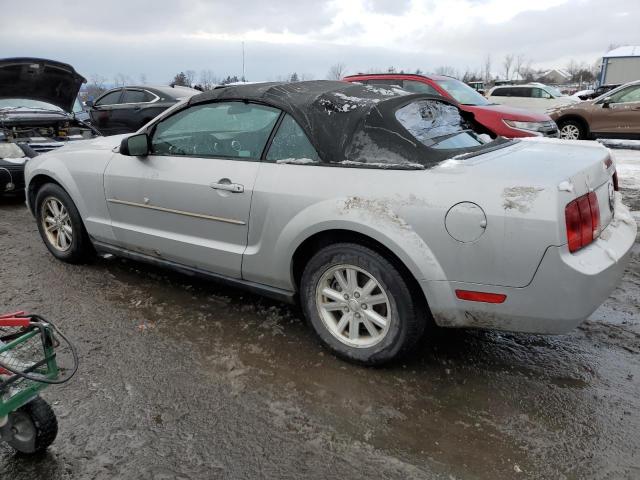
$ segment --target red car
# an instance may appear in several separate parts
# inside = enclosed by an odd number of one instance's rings
[[[516,108],[491,103],[475,90],[464,83],[451,77],[435,75],[401,74],[360,74],[344,77],[344,81],[361,83],[386,88],[398,87],[410,92],[438,95],[457,102],[462,110],[472,113],[476,121],[480,126],[485,128],[487,133],[493,136],[501,136],[510,138],[536,136],[558,137],[558,128],[554,121],[547,115]]]

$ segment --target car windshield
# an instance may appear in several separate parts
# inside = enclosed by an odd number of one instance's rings
[[[459,149],[477,147],[487,143],[470,129],[466,127],[458,109],[454,106],[443,102],[432,100],[419,100],[408,104],[396,111],[396,118],[415,138],[428,147],[438,149]]]
[[[551,94],[555,97],[562,97],[567,96],[561,92],[561,91],[554,87],[548,86],[545,85],[544,88],[547,92]]]
[[[75,113],[79,113],[83,111],[83,107],[82,104],[78,98],[76,98],[74,102],[73,111]]]
[[[62,112],[63,110],[56,106],[45,102],[29,99],[11,99],[0,99],[0,110],[7,109],[16,109],[21,108],[35,110],[45,110],[49,111]]]
[[[482,106],[491,104],[490,102],[475,90],[459,80],[453,79],[447,79],[443,80],[436,80],[437,84],[445,90],[458,102],[465,105]]]

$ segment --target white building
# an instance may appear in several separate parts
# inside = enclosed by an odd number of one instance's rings
[[[624,46],[615,49],[609,52],[603,57],[599,80],[599,85],[616,84],[622,84],[636,80],[640,80],[640,46]]]

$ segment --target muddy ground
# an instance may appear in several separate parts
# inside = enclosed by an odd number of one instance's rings
[[[20,200],[0,200],[0,310],[25,309],[55,319],[76,342],[83,364],[71,384],[48,389],[43,396],[54,405],[60,424],[59,438],[46,454],[34,458],[15,454],[5,445],[0,446],[0,476],[3,480],[277,478],[381,478],[504,479],[525,478],[584,479],[640,479],[640,244],[636,244],[632,262],[619,288],[585,324],[568,335],[552,337],[472,331],[439,331],[412,357],[393,367],[378,369],[356,367],[335,359],[314,341],[296,308],[141,264],[115,259],[101,259],[88,266],[70,266],[54,260],[41,242],[34,221]],[[623,183],[635,210],[640,209],[634,186]]]

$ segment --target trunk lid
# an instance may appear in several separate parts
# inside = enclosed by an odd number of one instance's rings
[[[486,217],[484,232],[478,230],[478,240],[455,249],[455,259],[444,263],[457,266],[446,273],[448,278],[468,282],[523,287],[530,282],[540,261],[548,247],[568,244],[565,209],[573,200],[594,191],[597,197],[600,213],[600,232],[608,225],[612,217],[609,201],[609,190],[612,186],[613,165],[607,168],[605,163],[610,156],[609,150],[594,142],[572,142],[553,139],[536,138],[516,142],[512,145],[490,152],[473,156],[462,156],[442,162],[427,172],[439,187],[437,203],[448,210],[461,201],[474,203],[480,207]],[[444,237],[433,243],[438,257],[447,258],[448,250],[438,248],[440,242],[451,250],[451,244]],[[422,238],[428,238],[436,227],[431,225],[428,230],[421,231]],[[474,225],[475,219],[469,219],[469,225]]]
[[[56,106],[67,112],[72,112],[74,102],[82,85],[87,80],[77,73],[72,66],[65,63],[50,60],[35,58],[9,58],[0,60],[0,99],[26,99],[42,101]]]

